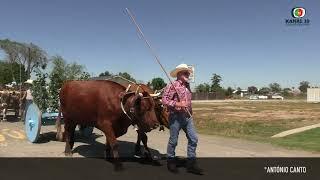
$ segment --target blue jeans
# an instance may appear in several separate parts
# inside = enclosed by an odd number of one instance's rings
[[[170,136],[167,148],[167,157],[170,158],[174,158],[175,156],[175,149],[177,145],[178,141],[179,131],[182,129],[186,134],[186,136],[188,140],[187,153],[187,157],[191,159],[197,158],[196,157],[196,149],[198,141],[197,133],[196,133],[192,118],[188,118],[184,115],[181,113],[177,113],[173,114],[170,114],[169,118]]]

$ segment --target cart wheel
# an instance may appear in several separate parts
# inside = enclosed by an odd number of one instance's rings
[[[25,129],[27,137],[30,142],[34,143],[38,140],[40,132],[41,126],[41,120],[42,114],[38,107],[35,103],[31,103],[27,106],[25,116]]]
[[[86,137],[90,137],[92,135],[94,127],[88,126],[90,127],[83,127],[85,128],[80,127],[80,132],[82,136]]]

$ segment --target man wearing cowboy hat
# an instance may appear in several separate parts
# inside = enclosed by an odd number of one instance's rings
[[[175,149],[177,145],[179,132],[182,129],[186,134],[188,140],[187,155],[188,158],[187,163],[187,171],[191,173],[202,174],[202,170],[197,166],[196,159],[196,149],[198,141],[197,133],[196,133],[192,118],[190,115],[192,114],[191,99],[191,92],[190,87],[188,82],[190,74],[194,72],[185,64],[179,64],[170,74],[172,78],[177,78],[172,84],[168,84],[164,92],[162,99],[163,104],[167,106],[169,111],[169,118],[170,136],[167,148],[167,155],[168,159],[167,164],[168,170],[174,173],[178,173],[177,165],[177,161],[175,155]]]
[[[33,98],[31,90],[31,87],[33,83],[33,80],[29,79],[28,80],[24,82],[26,90],[24,94],[23,92],[23,95],[20,100],[20,108],[22,117],[21,120],[24,121],[25,113],[25,111],[27,107],[31,102],[32,104]]]

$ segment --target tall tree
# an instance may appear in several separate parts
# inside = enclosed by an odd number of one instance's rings
[[[46,111],[49,106],[48,102],[49,96],[47,89],[48,84],[47,83],[46,79],[48,75],[49,74],[45,73],[38,68],[36,70],[35,68],[36,77],[37,77],[33,82],[32,90],[32,94],[34,102],[38,105],[39,109],[43,112],[47,112]]]
[[[220,83],[222,80],[221,76],[215,73],[214,73],[211,79],[212,82],[211,89],[212,92],[216,92],[222,89],[221,85],[220,84]]]
[[[50,111],[54,111],[53,112],[57,110],[59,106],[59,96],[60,88],[61,88],[64,81],[67,80],[66,71],[67,64],[65,60],[60,56],[55,56],[51,59],[53,66],[53,68],[50,74],[49,75],[50,82],[49,85],[49,92],[48,90],[49,97],[48,104],[49,102]]]
[[[200,84],[195,88],[196,90],[196,92],[208,92],[206,93],[210,92],[210,85],[206,83],[202,83],[204,84]]]
[[[292,92],[291,88],[284,88],[282,92],[282,95],[286,97],[290,96],[291,94],[292,96]]]
[[[119,72],[118,75],[122,77],[131,81],[136,82],[136,81],[129,73],[125,72]]]
[[[281,91],[281,87],[280,84],[276,83],[272,83],[268,85],[270,86],[269,87],[273,93],[279,93]]]
[[[262,87],[259,91],[258,93],[262,95],[266,95],[270,93],[271,91],[271,89],[267,87]]]
[[[18,83],[23,82],[27,80],[27,75],[26,77],[24,66],[21,66],[21,82],[20,79],[20,65],[17,63],[16,62],[12,63],[0,60],[0,84],[5,84],[13,82],[11,81],[15,81]]]
[[[99,74],[99,77],[106,76],[112,76],[112,73],[108,72],[110,71],[106,71],[104,72]]]
[[[302,93],[306,93],[307,92],[307,88],[311,87],[308,85],[311,84],[307,81],[302,81],[301,83],[300,81],[299,89]]]
[[[66,73],[66,77],[68,80],[72,80],[79,79],[81,75],[84,70],[84,66],[82,65],[76,64],[78,63],[72,62],[74,63],[68,64],[67,65],[65,69],[66,69],[65,75]]]
[[[250,94],[256,94],[258,91],[257,87],[253,86],[249,86],[251,87],[247,87],[249,88],[247,89]]]
[[[243,90],[239,87],[238,86],[236,93],[238,95],[242,94],[241,93],[241,90]]]
[[[228,87],[225,93],[225,95],[229,97],[232,96],[234,90],[230,87]]]
[[[59,103],[59,93],[63,83],[67,80],[84,80],[89,78],[91,76],[86,72],[84,70],[84,66],[74,63],[69,64],[60,56],[54,56],[52,59],[53,67],[52,71],[50,73],[49,77],[50,81],[49,86],[49,93],[48,91],[49,96],[49,100],[48,100],[50,111],[57,111],[59,106],[58,101]]]
[[[8,39],[3,39],[5,40],[0,40],[0,48],[5,52],[7,56],[7,60],[10,62],[15,62],[23,65],[28,79],[29,77],[30,79],[31,73],[35,68],[40,68],[44,69],[48,62],[47,57],[47,53],[42,49],[38,46],[32,43],[29,44],[12,41]]]
[[[167,85],[163,79],[159,77],[155,78],[154,77],[151,81],[151,85],[154,91],[155,90],[160,90],[162,89]]]

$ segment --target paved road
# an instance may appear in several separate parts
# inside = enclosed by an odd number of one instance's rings
[[[42,135],[39,143],[33,144],[27,141],[25,137],[23,123],[19,122],[0,122],[0,157],[64,157],[63,151],[64,149],[65,143],[55,141],[55,130],[54,126],[44,126],[41,131]],[[243,140],[204,135],[199,135],[199,144],[197,153],[199,157],[320,157],[320,153],[313,153],[304,151],[290,150],[273,146],[269,144],[265,144]],[[94,136],[90,139],[85,139],[78,135],[75,137],[77,138],[74,150],[74,157],[103,157],[103,153],[105,138],[101,131],[94,129]],[[155,129],[155,131],[148,133],[149,141],[149,147],[151,147],[154,155],[160,157],[165,155],[168,138],[168,130],[161,132]],[[136,132],[130,127],[127,134],[119,138],[120,142],[120,156],[132,157],[134,146],[136,139]],[[177,152],[177,156],[185,156],[187,143],[184,132],[181,132]]]

